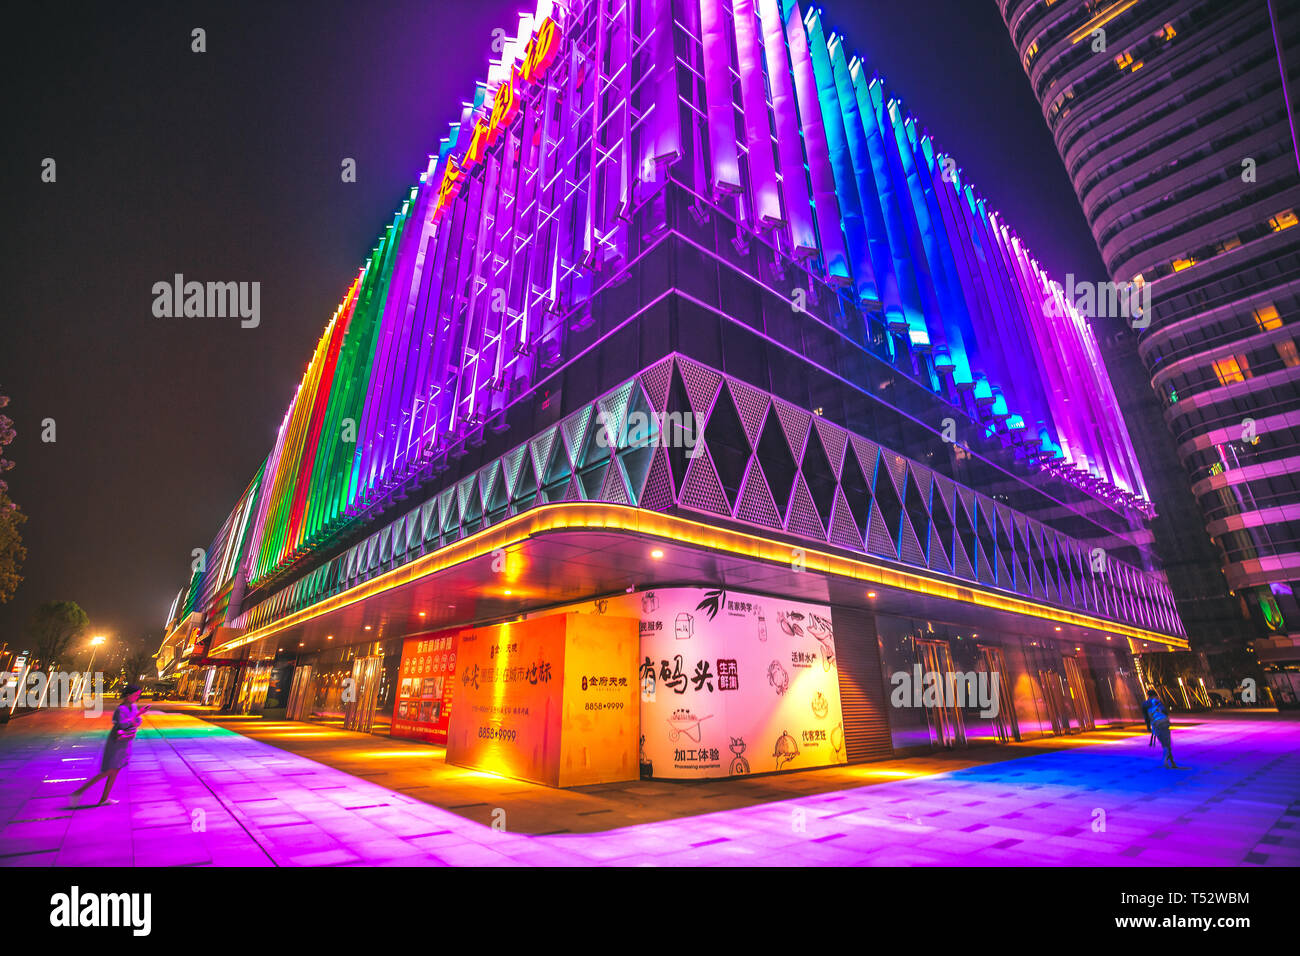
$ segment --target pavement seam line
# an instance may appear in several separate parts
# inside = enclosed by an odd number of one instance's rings
[[[150,727],[173,751],[182,762],[213,797],[231,816],[263,853],[274,867],[280,867],[279,863],[263,842],[261,831],[250,821],[246,821],[243,814],[218,794],[209,784],[200,773],[184,756],[161,729],[150,721]]]

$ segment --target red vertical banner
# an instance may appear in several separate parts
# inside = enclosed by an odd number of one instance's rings
[[[404,640],[390,736],[446,744],[453,695],[457,640],[457,631],[446,631]]]

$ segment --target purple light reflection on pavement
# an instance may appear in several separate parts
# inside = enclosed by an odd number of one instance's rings
[[[116,792],[120,806],[69,810],[68,794],[98,763],[103,728],[67,711],[27,717],[11,726],[0,744],[1,865],[327,864],[476,865],[1179,865],[1298,864],[1300,846],[1289,827],[1300,782],[1296,718],[1261,715],[1208,719],[1174,729],[1177,758],[1192,770],[1164,771],[1140,735],[947,772],[819,793],[788,800],[589,833],[532,835],[503,832],[400,792],[186,715],[151,716]],[[347,746],[359,754],[374,748],[376,738],[346,734]],[[294,735],[332,734],[318,724],[285,725]],[[193,829],[194,811],[203,810],[204,830]],[[502,780],[502,791],[529,786]]]

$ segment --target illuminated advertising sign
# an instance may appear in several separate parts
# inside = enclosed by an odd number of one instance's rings
[[[502,131],[508,128],[518,116],[521,97],[528,88],[541,80],[553,62],[558,52],[561,36],[559,26],[551,16],[543,20],[526,45],[523,63],[512,66],[510,77],[502,81],[496,91],[490,113],[476,123],[467,149],[459,161],[454,157],[448,158],[432,214],[434,222],[439,220],[446,207],[458,193],[465,179],[484,158],[488,147],[496,143]]]
[[[567,787],[638,779],[637,753],[638,721],[636,676],[637,626],[636,619],[572,614],[558,614],[461,632],[455,673],[457,703],[449,728],[446,762],[557,787]]]
[[[456,632],[443,633],[410,638],[404,641],[390,734],[395,737],[445,744],[454,694],[454,675],[456,663]]]
[[[644,775],[665,778],[717,777],[844,764],[847,760],[830,607],[714,589],[672,588],[646,591],[578,605],[579,610],[599,619],[607,615],[635,615],[639,620],[638,691],[641,715],[641,762]]]

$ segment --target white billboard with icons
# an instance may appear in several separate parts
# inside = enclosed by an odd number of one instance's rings
[[[660,778],[721,777],[843,764],[847,762],[831,614],[827,606],[708,588],[668,588],[642,591],[578,605],[570,609],[585,613],[638,617],[640,624],[639,682],[642,774]]]

